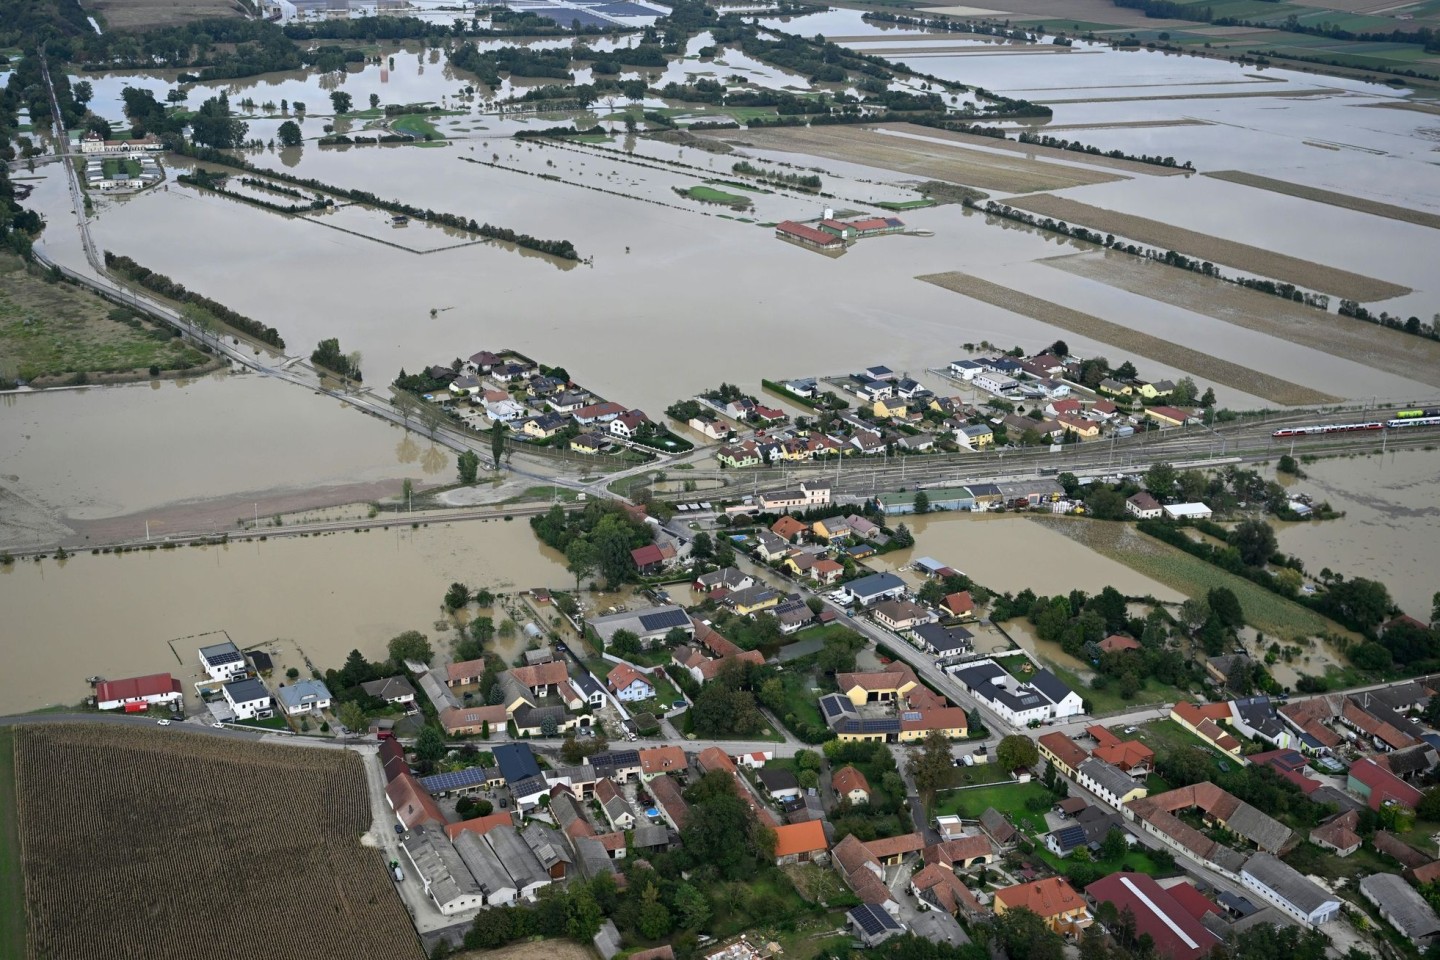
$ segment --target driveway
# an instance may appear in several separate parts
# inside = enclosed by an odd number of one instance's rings
[[[932,908],[922,911],[919,906],[921,902],[908,891],[909,879],[913,872],[922,866],[920,859],[912,856],[899,866],[886,868],[886,882],[899,906],[898,920],[912,932],[934,942],[959,946],[968,944],[970,940],[956,919],[943,910]]]

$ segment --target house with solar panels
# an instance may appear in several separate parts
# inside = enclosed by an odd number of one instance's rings
[[[247,672],[246,660],[234,643],[228,641],[200,648],[199,653],[200,663],[211,680],[226,682],[238,675]]]
[[[1084,710],[1082,698],[1047,669],[1038,670],[1028,681],[1021,681],[1013,677],[992,660],[986,659],[950,669],[951,674],[967,691],[1015,726],[1023,726],[1035,721],[1058,719],[1081,714]]]
[[[869,949],[877,946],[892,937],[904,933],[905,929],[898,921],[883,909],[871,904],[865,903],[850,909],[847,913],[847,922],[857,938]]]
[[[629,611],[588,620],[588,625],[607,646],[618,631],[625,630],[637,636],[643,646],[650,647],[674,629],[680,629],[690,636],[694,636],[694,627],[689,616],[681,606],[668,605],[635,611]]]

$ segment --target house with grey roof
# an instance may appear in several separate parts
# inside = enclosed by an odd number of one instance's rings
[[[1390,873],[1374,873],[1359,881],[1359,890],[1378,910],[1383,918],[1414,944],[1423,950],[1435,942],[1440,934],[1440,918],[1426,900],[1401,877]]]
[[[405,834],[401,841],[401,845],[416,874],[424,885],[426,893],[443,915],[451,916],[478,909],[484,905],[484,892],[455,848],[438,825],[427,823],[418,825]],[[474,836],[466,832],[463,836]]]
[[[563,837],[557,830],[537,821],[531,823],[521,831],[522,838],[532,851],[540,864],[548,873],[553,880],[561,880],[567,876],[574,862]]]
[[[640,851],[664,850],[669,845],[669,831],[663,824],[649,823],[638,823],[634,829],[631,846]]]
[[[308,679],[278,687],[275,695],[285,713],[292,716],[309,713],[317,714],[330,708],[332,700],[331,693],[321,680]]]
[[[1047,669],[1038,670],[1026,682],[1013,677],[990,658],[950,668],[949,673],[972,694],[1015,726],[1025,726],[1031,722],[1063,718],[1083,713],[1083,699]]]
[[[637,636],[643,645],[649,646],[667,635],[671,630],[678,629],[693,637],[694,626],[684,609],[674,604],[633,611],[627,611],[603,617],[588,619],[587,624],[607,645],[618,631],[625,630]]]
[[[226,681],[246,672],[246,660],[234,643],[228,641],[199,648],[199,661],[211,680]]]
[[[486,832],[483,837],[503,865],[514,883],[519,898],[533,901],[538,890],[552,881],[549,872],[543,867],[530,847],[513,826],[498,826]]]
[[[395,676],[366,682],[361,684],[361,688],[367,695],[383,701],[388,704],[398,704],[413,703],[416,698],[416,691],[405,676]]]
[[[602,842],[594,837],[578,837],[574,842],[579,869],[586,878],[593,878],[604,873],[615,874],[617,870]]]
[[[518,894],[515,884],[491,846],[487,844],[482,835],[465,829],[454,838],[454,849],[474,878],[484,896],[486,906],[506,905],[514,902]]]
[[[1099,758],[1092,756],[1080,763],[1076,769],[1077,781],[1084,787],[1117,808],[1122,808],[1129,801],[1146,796],[1148,792],[1143,784],[1115,766]]]
[[[1245,887],[1257,893],[1276,906],[1286,915],[1304,925],[1319,926],[1336,918],[1342,906],[1339,898],[1324,889],[1269,853],[1257,853],[1246,861],[1240,872],[1240,880]]]
[[[262,682],[254,677],[226,683],[222,689],[224,697],[237,719],[265,719],[273,716],[272,701],[271,695]]]

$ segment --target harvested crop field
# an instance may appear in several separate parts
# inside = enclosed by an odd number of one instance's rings
[[[1127,353],[1146,357],[1194,374],[1206,380],[1287,406],[1333,402],[1339,398],[1218,358],[1206,353],[997,284],[958,271],[917,277],[921,280],[1059,328],[1119,347]]]
[[[84,5],[87,12],[97,16],[109,31],[182,25],[205,18],[230,16],[241,17],[250,15],[244,5],[234,0],[121,0],[90,0]]]
[[[569,940],[539,940],[517,943],[501,948],[466,952],[452,955],[452,960],[537,960],[595,960],[596,954],[592,949]]]
[[[1117,251],[1099,251],[1051,258],[1040,262],[1046,266],[1100,282],[1155,300],[1420,382],[1440,387],[1440,343],[1381,328],[1374,324],[1332,314],[1213,278],[1180,270]]]
[[[1261,277],[1292,283],[1302,287],[1361,302],[1372,302],[1411,293],[1410,288],[1351,272],[1152,220],[1050,195],[1042,195],[1014,200],[1010,205],[1046,217],[1050,217],[1166,250],[1170,250]]]
[[[1337,88],[1317,88],[1294,91],[1276,88],[1271,90],[1153,95],[1082,98],[1034,97],[1028,98],[1037,102],[1048,103],[1101,103],[1143,101],[1249,98],[1264,97],[1297,99],[1337,94],[1345,92]]]
[[[1294,197],[1436,229],[1440,229],[1440,215],[1389,204],[1238,171],[1207,171],[1206,176]]]
[[[185,960],[222,953],[233,960],[304,960],[335,955],[386,960],[424,957],[418,940],[379,850],[360,844],[372,821],[366,776],[360,758],[348,752],[295,748],[168,730],[88,724],[43,724],[15,728],[15,759],[22,858],[29,916],[29,958]]]
[[[1051,159],[1121,170],[1131,173],[1165,176],[1194,172],[1175,167],[1166,167],[1129,160],[1095,155],[1014,141],[935,129],[904,123],[879,124],[876,129],[884,129],[908,136],[930,138]]]
[[[1440,115],[1440,104],[1434,103],[1403,100],[1394,100],[1385,102],[1361,104],[1362,107],[1375,108],[1405,110],[1436,115]]]
[[[1097,129],[1156,128],[1204,125],[1213,125],[1210,121],[1191,118],[1176,118],[1178,119],[1122,121],[1047,125],[1042,128],[1045,133],[1059,131]]]
[[[808,128],[749,129],[738,135],[729,132],[728,137],[735,145],[747,144],[757,148],[811,155],[888,170],[907,175],[1009,193],[1061,189],[1124,179],[1109,173],[987,153],[938,142],[915,140],[851,126]]]

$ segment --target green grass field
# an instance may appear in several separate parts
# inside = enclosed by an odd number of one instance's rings
[[[14,728],[0,729],[0,956],[18,958],[26,955],[26,914],[23,876],[21,871],[14,763]]]
[[[952,814],[968,819],[977,819],[987,808],[994,807],[997,811],[1009,815],[1012,822],[1021,829],[1032,833],[1045,832],[1044,812],[1033,812],[1027,809],[1026,802],[1032,798],[1049,798],[1049,792],[1039,783],[1032,782],[1027,784],[1004,784],[951,791],[938,795],[931,811],[932,816]]]
[[[905,211],[927,207],[935,205],[935,201],[927,198],[917,200],[900,202],[894,201],[888,201],[880,202],[876,204],[880,208],[893,211]]]
[[[704,202],[724,204],[732,206],[748,206],[752,203],[748,198],[718,190],[712,187],[702,185],[698,185],[689,188],[686,193],[690,198]]]
[[[1102,690],[1092,689],[1088,683],[1082,680],[1072,671],[1050,664],[1050,668],[1059,678],[1091,703],[1093,714],[1104,714],[1154,703],[1173,702],[1182,694],[1177,688],[1162,684],[1153,678],[1147,677],[1143,684],[1133,697],[1127,700],[1120,695],[1118,683],[1113,680]]]
[[[24,380],[82,372],[97,373],[144,370],[155,364],[163,370],[182,369],[203,364],[207,358],[178,339],[154,337],[143,323],[140,330],[109,318],[111,305],[81,289],[64,283],[51,284],[27,270],[22,261],[10,255],[0,255],[0,378]]]
[[[1173,720],[1167,718],[1151,721],[1140,726],[1135,734],[1127,735],[1144,743],[1152,749],[1158,758],[1186,747],[1202,748],[1211,759],[1213,776],[1218,776],[1225,771],[1221,763],[1234,770],[1235,761],[1224,756]],[[1152,795],[1162,792],[1163,783],[1153,774],[1148,785]]]
[[[424,139],[435,140],[442,140],[446,138],[431,121],[429,117],[418,114],[409,114],[398,117],[390,123],[391,129],[398,133],[404,133]]]

